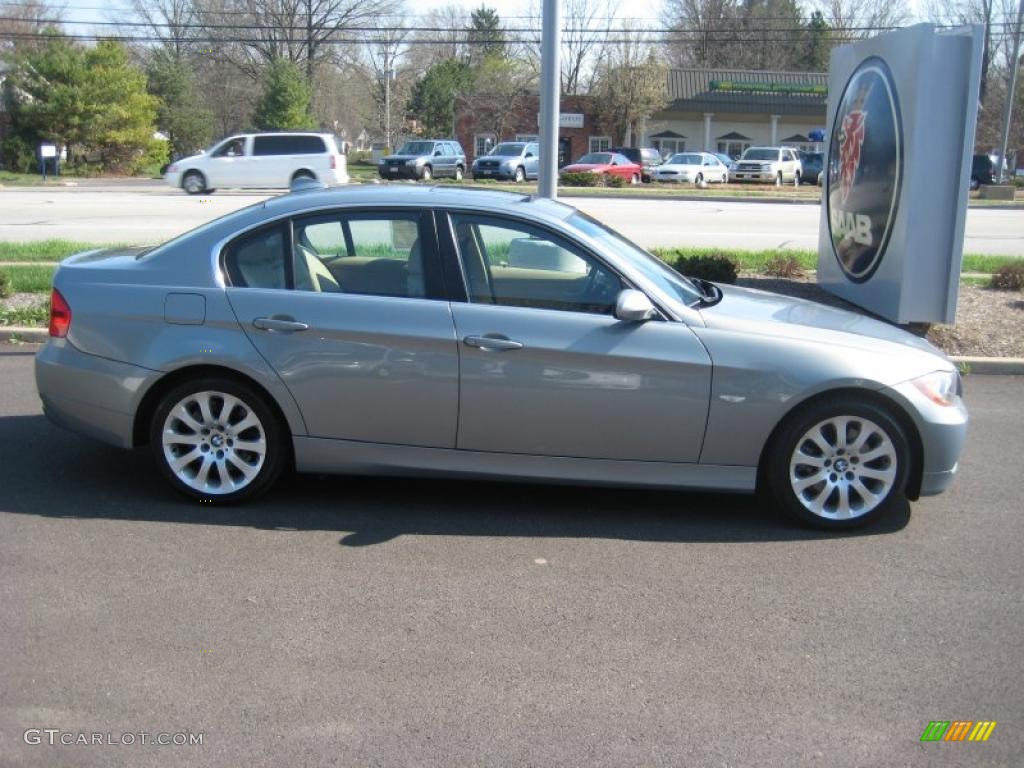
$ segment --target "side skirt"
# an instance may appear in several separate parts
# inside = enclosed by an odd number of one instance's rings
[[[296,466],[299,472],[460,477],[495,479],[514,479],[544,482],[698,489],[725,492],[750,493],[755,491],[757,470],[753,467],[535,456],[530,455],[419,447],[293,436]]]

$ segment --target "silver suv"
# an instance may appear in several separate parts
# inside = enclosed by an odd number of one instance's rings
[[[405,143],[396,153],[383,158],[378,168],[381,178],[389,179],[402,178],[421,179],[427,181],[435,177],[449,176],[462,181],[466,167],[466,156],[460,144],[452,140],[413,140]]]
[[[801,184],[802,166],[796,150],[782,147],[750,147],[743,153],[742,157],[730,167],[729,182],[745,182],[774,183],[779,186],[785,183]]]

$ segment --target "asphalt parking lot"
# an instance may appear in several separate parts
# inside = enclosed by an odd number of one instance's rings
[[[51,427],[41,414],[32,379],[32,346],[0,348],[0,766],[796,766],[1019,766],[1024,749],[1024,568],[1020,480],[1024,430],[1024,378],[969,375],[965,385],[973,422],[960,478],[948,494],[920,501],[876,527],[852,535],[826,535],[790,527],[754,498],[507,484],[305,476],[291,479],[252,506],[223,510],[180,501],[164,487],[146,453],[123,453]],[[25,729],[53,729],[72,734],[202,733],[203,745],[26,745]],[[987,743],[920,743],[930,720],[997,720]]]

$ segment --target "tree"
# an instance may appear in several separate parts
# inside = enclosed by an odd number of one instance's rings
[[[668,74],[666,65],[656,57],[654,50],[640,41],[640,36],[635,32],[626,34],[623,41],[610,50],[608,58],[599,72],[592,94],[598,121],[616,142],[620,137],[625,145],[631,146],[631,136],[637,126],[657,111],[665,108],[668,99],[667,86]]]
[[[456,98],[470,89],[473,79],[473,72],[467,63],[456,59],[449,59],[435,63],[430,67],[424,77],[416,83],[413,88],[408,111],[410,116],[420,122],[427,134],[433,136],[446,135],[453,132]]]
[[[737,0],[665,0],[664,13],[665,23],[673,32],[674,41],[669,44],[669,54],[676,65],[709,68],[718,68],[732,65],[729,58],[732,46],[723,41],[735,35],[739,24],[739,12]]]
[[[161,99],[157,112],[157,124],[160,130],[167,134],[170,143],[172,159],[192,154],[209,143],[213,136],[213,114],[202,103],[192,66],[183,59],[174,57],[173,48],[162,48],[156,50],[151,57],[147,71],[149,92]]]
[[[14,3],[4,3],[0,13],[0,54],[33,45],[46,28],[56,28],[63,9],[54,8],[43,2],[36,0],[22,0]]]
[[[833,39],[843,42],[874,36],[892,27],[902,26],[912,17],[905,0],[817,0],[816,6],[831,29]],[[993,0],[981,0],[989,4]]]
[[[252,122],[261,130],[300,130],[316,128],[316,124],[310,110],[310,90],[299,68],[294,62],[282,59],[271,63],[264,78],[263,94],[256,107]]]
[[[500,17],[495,9],[482,5],[471,12],[471,21],[470,38],[475,44],[471,46],[470,51],[471,60],[475,66],[488,59],[495,58],[503,59],[506,55],[506,38],[501,26]]]
[[[560,75],[561,93],[567,95],[585,94],[589,92],[603,50],[610,19],[614,16],[615,8],[610,0],[562,0],[563,26],[560,55]],[[525,54],[539,77],[541,66],[541,51],[539,38],[524,45]],[[542,4],[534,0],[531,4],[528,18],[531,26],[538,28],[542,25]]]
[[[492,56],[484,59],[474,70],[472,88],[463,99],[467,111],[474,116],[476,124],[483,131],[492,132],[499,141],[503,138],[506,127],[518,117],[536,97],[535,81],[532,71],[524,62]]]
[[[806,26],[805,41],[801,47],[802,52],[797,62],[797,66],[801,71],[816,72],[825,72],[829,69],[831,48],[830,35],[831,29],[820,11],[814,11]]]
[[[127,50],[116,42],[101,42],[89,49],[55,36],[46,36],[39,46],[17,57],[13,79],[20,97],[15,106],[14,122],[16,130],[23,135],[67,145],[69,160],[73,157],[72,146],[96,149],[106,170],[131,171],[139,165],[145,153],[153,149],[153,134],[158,100],[146,92],[145,74],[130,64]]]

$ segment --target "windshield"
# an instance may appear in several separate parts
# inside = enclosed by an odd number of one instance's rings
[[[419,141],[405,143],[396,154],[403,155],[428,155],[433,152],[434,144],[431,142]]]
[[[522,154],[525,144],[519,143],[500,143],[488,154],[495,156],[518,156]]]
[[[689,307],[704,298],[702,292],[690,281],[656,257],[621,235],[588,215],[577,211],[566,219],[566,223],[586,235],[600,242],[608,248],[623,256],[638,270],[667,294]]]
[[[698,154],[676,154],[670,158],[669,164],[688,165],[702,165],[702,157]]]
[[[610,164],[612,156],[610,153],[589,153],[580,158],[575,164]]]
[[[779,153],[778,150],[770,149],[749,149],[742,155],[742,160],[778,161],[779,157]]]

